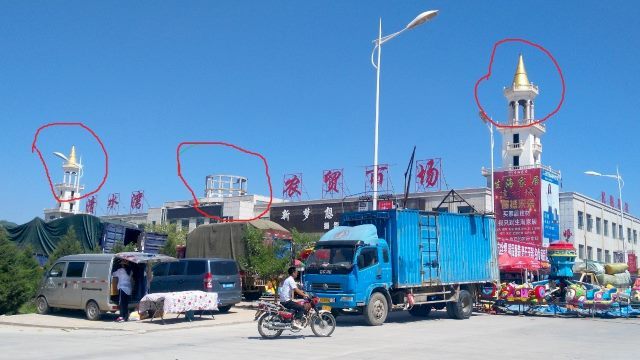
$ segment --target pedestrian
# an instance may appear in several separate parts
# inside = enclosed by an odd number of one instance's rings
[[[119,311],[120,315],[115,321],[120,322],[128,321],[129,317],[129,309],[128,307],[131,294],[132,293],[131,278],[132,271],[127,260],[122,259],[120,262],[120,268],[112,273],[112,277],[118,278],[118,282],[117,286],[118,290],[119,307]]]

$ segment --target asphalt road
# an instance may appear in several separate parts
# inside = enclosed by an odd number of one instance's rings
[[[433,313],[426,319],[414,319],[406,313],[393,313],[389,322],[379,327],[367,327],[359,317],[340,317],[336,331],[330,338],[316,338],[308,328],[297,334],[289,334],[275,340],[262,340],[258,334],[255,323],[232,324],[207,327],[172,329],[151,332],[56,329],[0,325],[1,357],[7,359],[269,359],[450,359],[618,359],[637,358],[637,337],[640,332],[640,319],[617,319],[616,320],[475,315],[469,320],[450,320],[442,311]]]

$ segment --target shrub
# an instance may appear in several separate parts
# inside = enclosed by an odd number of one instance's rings
[[[0,228],[0,314],[15,314],[21,306],[33,298],[38,288],[39,283],[42,274],[42,270],[33,256],[29,248],[22,250],[10,241],[4,229]]]

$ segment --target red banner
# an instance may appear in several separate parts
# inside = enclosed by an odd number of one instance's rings
[[[525,256],[546,261],[546,249],[542,247],[542,225],[541,198],[541,169],[529,169],[494,172],[496,230],[499,253],[508,253],[512,256]]]

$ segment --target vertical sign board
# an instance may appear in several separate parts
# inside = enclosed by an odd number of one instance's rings
[[[495,172],[494,176],[496,227],[496,231],[499,253],[508,253],[512,256],[524,256],[546,261],[546,249],[543,245],[543,223],[541,207],[541,168],[513,170]]]
[[[556,242],[560,240],[559,225],[559,192],[560,176],[559,174],[545,169],[541,169],[541,190],[542,196],[541,200],[542,204],[543,222],[543,247],[548,247],[550,243]]]

